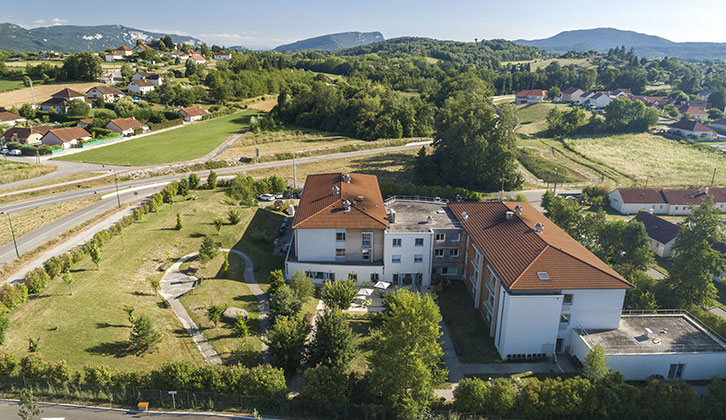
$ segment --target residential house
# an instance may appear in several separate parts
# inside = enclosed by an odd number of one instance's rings
[[[651,212],[655,214],[678,215],[686,215],[691,214],[690,205],[699,205],[705,196],[710,195],[716,206],[722,211],[726,211],[726,187],[703,187],[695,189],[634,188],[618,188],[609,193],[610,206],[622,214],[635,214],[641,211]]]
[[[714,131],[698,121],[688,120],[680,120],[680,121],[673,123],[668,126],[668,131],[675,133],[678,133],[686,137],[708,138],[718,136]]]
[[[201,55],[197,52],[189,51],[190,59],[191,59],[197,64],[205,64],[207,60]]]
[[[78,126],[63,128],[55,129],[51,129],[41,138],[41,143],[47,145],[62,145],[64,149],[67,149],[78,146],[82,140],[87,140],[91,139],[91,135],[84,129]]]
[[[190,122],[201,121],[204,116],[208,114],[208,112],[202,108],[198,106],[193,106],[191,107],[181,108],[179,113],[183,118],[185,122]]]
[[[496,202],[477,202],[473,203],[450,203],[449,207],[461,223],[466,234],[466,248],[464,282],[472,297],[474,308],[482,314],[489,328],[489,334],[503,359],[536,359],[570,351],[573,331],[578,328],[597,329],[618,329],[625,291],[634,287],[619,274],[558,227],[528,203]]]
[[[26,121],[26,119],[21,116],[8,111],[3,108],[0,108],[0,126],[15,126],[17,123]]]
[[[137,95],[144,95],[154,90],[156,85],[149,81],[144,79],[138,80],[133,80],[129,83],[127,87],[128,91],[133,93]]]
[[[562,91],[561,101],[566,102],[579,102],[580,96],[585,92],[579,88],[571,87]]]
[[[3,143],[14,142],[27,145],[41,144],[41,138],[52,128],[48,126],[34,126],[32,127],[14,127],[7,130],[3,133],[1,138]]]
[[[604,92],[598,92],[591,96],[585,101],[584,106],[593,109],[602,109],[606,107],[610,104],[611,100],[610,96]]]
[[[710,103],[708,101],[698,100],[691,100],[684,104],[688,107],[700,108],[704,111],[706,111],[712,107]]]
[[[132,77],[132,81],[146,80],[150,82],[156,86],[160,86],[163,84],[163,80],[162,76],[156,73],[145,72],[141,71],[137,71]]]
[[[143,130],[144,126],[139,121],[132,117],[130,118],[124,118],[114,119],[109,122],[106,126],[107,129],[114,131],[124,136],[130,136],[134,134],[137,128]]]
[[[712,125],[710,126],[716,129],[726,131],[726,118],[724,118],[713,122],[709,125]]]
[[[72,100],[76,99],[88,102],[84,94],[68,88],[62,90],[53,94],[51,98],[41,103],[40,108],[41,111],[49,112],[53,111],[59,114],[63,114],[67,111],[68,103]]]
[[[696,95],[700,98],[704,100],[708,100],[709,97],[713,91],[712,89],[702,89],[702,90],[696,93]]]
[[[106,52],[104,55],[104,61],[109,62],[119,61],[124,59],[124,56],[115,51],[111,52]]]
[[[628,98],[634,95],[632,93],[629,89],[625,89],[621,88],[611,92],[605,92],[614,99],[619,98]]]
[[[232,53],[230,52],[215,52],[213,58],[216,60],[231,60],[232,56]]]
[[[89,89],[86,93],[89,99],[96,99],[100,98],[107,102],[114,102],[122,96],[123,96],[123,92],[119,89],[112,86],[100,85]]]
[[[546,91],[541,89],[532,89],[528,90],[523,90],[515,94],[515,104],[531,104],[543,102],[545,99]]]
[[[85,129],[86,129],[91,126],[94,120],[94,118],[85,118],[78,121],[77,126],[79,126]]]
[[[708,117],[708,113],[704,109],[696,107],[686,105],[682,105],[677,108],[679,113],[684,115],[688,115],[695,120],[700,121],[705,121]]]
[[[586,101],[596,94],[596,92],[594,91],[589,90],[582,93],[579,98],[579,102],[580,106],[585,106]]]
[[[125,45],[122,45],[114,50],[115,53],[121,56],[126,57],[133,55],[133,49]]]
[[[680,230],[679,226],[655,215],[647,211],[641,211],[636,215],[635,219],[643,224],[650,239],[651,247],[654,253],[660,257],[667,258],[672,256],[672,248],[676,238]]]
[[[153,48],[147,44],[143,43],[139,44],[137,44],[133,49],[134,52],[142,52],[146,50],[153,50]]]

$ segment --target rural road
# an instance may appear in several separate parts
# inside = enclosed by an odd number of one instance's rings
[[[118,171],[130,169],[126,167],[85,163],[58,161],[47,161],[43,164],[57,166],[57,170],[48,174],[41,176],[18,181],[4,184],[0,184],[0,191],[5,190],[14,189],[26,185],[33,184],[72,174],[81,173],[88,173],[108,171],[112,169]],[[11,158],[6,159],[9,161],[14,161],[28,163],[34,163],[34,159],[30,160],[26,158]]]

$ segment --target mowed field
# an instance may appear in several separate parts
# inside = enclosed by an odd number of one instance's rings
[[[65,88],[70,88],[84,94],[89,88],[103,84],[98,82],[68,82],[64,83],[58,83],[43,85],[33,85],[33,92],[35,96],[36,105],[50,98],[51,95]],[[0,92],[0,106],[8,108],[14,106],[19,107],[26,103],[33,103],[30,87],[3,92]]]
[[[726,173],[723,169],[726,165],[726,155],[716,150],[702,150],[694,146],[647,133],[631,134],[564,139],[566,145],[577,153],[591,161],[607,166],[631,179],[634,185],[643,185],[649,176],[649,186],[678,187],[709,185],[715,168],[717,168],[715,185],[726,185]]]
[[[0,160],[0,184],[5,184],[17,181],[40,176],[56,171],[58,169],[56,166],[41,164],[33,164],[4,160]]]
[[[587,59],[577,58],[555,58],[553,59],[545,59],[547,60],[540,59],[534,60],[512,61],[506,61],[501,63],[502,65],[515,64],[525,64],[529,63],[532,71],[533,70],[546,67],[551,63],[556,61],[563,67],[571,65],[575,65],[581,67],[590,67],[594,65]]]
[[[239,249],[251,256],[260,268],[256,276],[266,290],[269,280],[266,273],[282,265],[281,258],[272,256],[272,242],[281,221],[282,216],[254,207],[239,207],[243,220],[237,225],[224,225],[218,234],[211,222],[215,217],[224,217],[229,207],[222,191],[195,190],[198,200],[184,200],[178,196],[174,205],[164,204],[158,214],[148,214],[124,230],[122,234],[111,238],[101,249],[102,260],[97,268],[87,257],[70,270],[74,279],[73,294],[60,278],[53,279],[41,295],[34,297],[10,314],[10,325],[2,352],[21,356],[27,353],[28,337],[39,338],[39,355],[46,360],[65,360],[72,370],[80,370],[86,364],[96,365],[104,364],[115,370],[124,369],[143,370],[158,367],[163,363],[186,360],[202,364],[201,355],[172,311],[161,304],[161,298],[150,289],[149,278],[162,276],[158,268],[169,261],[169,256],[177,258],[197,250],[204,236],[210,236],[223,247]],[[209,285],[199,291],[204,300],[196,305],[231,303],[239,298],[240,305],[253,312],[254,305],[243,286],[221,280],[216,288],[216,279],[238,281],[241,264],[232,257],[230,271],[225,273],[218,269],[222,261],[218,257],[206,267],[213,276],[204,282]],[[136,315],[147,314],[162,335],[159,351],[141,356],[126,351],[131,327],[123,308],[125,304],[134,306]],[[273,236],[261,242],[251,233],[256,231],[271,232]],[[174,229],[177,213],[181,215],[184,226],[180,232]],[[207,296],[201,292],[206,289],[213,292]]]
[[[283,153],[296,152],[329,148],[337,148],[342,146],[366,143],[367,142],[342,136],[306,130],[283,130],[281,131],[264,132],[257,134],[250,132],[246,133],[223,153],[219,158],[232,158],[247,157],[254,158],[258,149],[261,156]]]
[[[68,215],[87,207],[97,200],[99,197],[88,197],[80,199],[67,201],[40,206],[30,209],[11,213],[13,228],[16,238],[18,238]],[[4,244],[12,241],[12,233],[6,216],[0,217],[0,244]]]
[[[248,110],[193,124],[180,128],[152,135],[146,136],[109,146],[57,158],[59,160],[129,166],[140,166],[192,160],[206,155],[230,137],[247,129],[250,117],[259,111]]]

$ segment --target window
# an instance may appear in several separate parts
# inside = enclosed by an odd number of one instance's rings
[[[434,255],[437,257],[443,257],[444,255],[444,249],[435,249],[434,251]]]
[[[677,364],[671,364],[669,369],[668,378],[669,379],[680,379],[682,376],[683,371],[685,367],[685,364],[679,364],[681,363]]]
[[[336,250],[336,258],[345,258],[345,248],[339,248],[337,249]]]
[[[570,314],[561,314],[560,321],[560,323],[565,324],[569,324],[570,320]]]
[[[456,233],[452,238],[451,240],[454,242],[459,242],[461,238],[461,234],[460,233]]]
[[[424,238],[415,238],[415,246],[418,247],[423,247],[424,245]]]
[[[362,257],[363,261],[370,261],[371,257],[371,253],[369,249],[364,249],[362,252]]]
[[[358,277],[357,273],[354,273],[350,272],[348,278],[350,280],[352,280],[357,282],[358,278]]]
[[[415,255],[414,256],[414,263],[422,263],[423,261],[423,255],[421,254],[417,254]]]
[[[346,236],[345,232],[336,232],[336,241],[344,241],[346,240]]]
[[[393,274],[393,281],[394,285],[399,285],[399,274]]]
[[[379,273],[371,273],[370,276],[370,281],[373,282],[378,282],[379,280]]]
[[[401,255],[392,255],[392,263],[401,263]]]
[[[458,271],[457,267],[440,267],[440,274],[443,275],[456,275]]]
[[[368,232],[364,232],[363,234],[362,232],[362,248],[367,249],[371,248],[372,246],[372,233]]]
[[[402,239],[400,238],[394,238],[392,244],[393,247],[401,247],[402,245]]]
[[[564,297],[563,304],[570,305],[573,303],[573,295],[571,294],[565,294]]]
[[[449,255],[452,257],[458,257],[459,255],[459,249],[453,248],[451,250],[450,248]]]
[[[435,238],[436,241],[444,241],[446,236],[444,233],[436,233]]]

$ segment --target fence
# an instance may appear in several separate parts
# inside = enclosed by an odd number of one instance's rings
[[[106,138],[96,140],[88,142],[83,143],[79,143],[79,148],[89,147],[90,146],[107,142],[123,138],[124,136],[120,135],[118,136],[117,136]]]
[[[130,387],[119,387],[63,382],[46,379],[0,376],[0,398],[17,398],[20,389],[25,388],[31,389],[36,400],[45,402],[135,408],[139,402],[149,402],[149,410],[208,411],[219,411],[245,413],[251,413],[255,410],[262,415],[317,419],[326,418],[361,420],[383,420],[396,418],[395,412],[376,404],[344,405],[328,408],[296,398],[274,399],[233,394],[193,391],[177,391],[174,395],[165,390]]]

